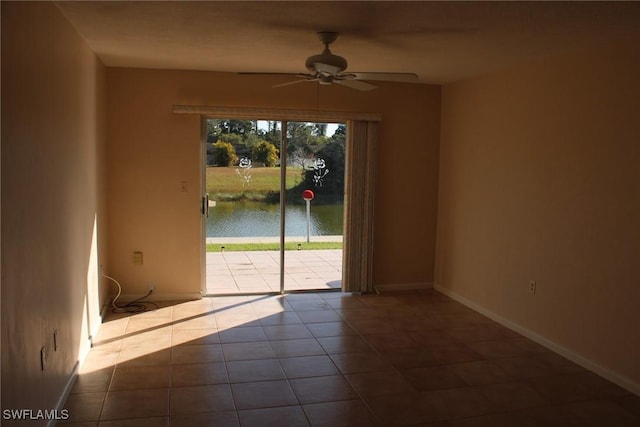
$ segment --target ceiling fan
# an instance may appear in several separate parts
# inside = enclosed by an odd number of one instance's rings
[[[317,33],[320,40],[325,46],[322,53],[308,57],[305,62],[305,66],[309,71],[309,73],[275,73],[279,75],[292,75],[297,76],[298,80],[276,85],[272,87],[279,87],[286,86],[303,82],[316,81],[320,84],[326,85],[337,84],[363,91],[369,91],[378,87],[374,85],[361,80],[408,82],[413,82],[418,81],[418,76],[413,73],[362,72],[345,72],[348,64],[346,59],[332,53],[328,46],[338,38],[338,32],[332,32],[324,31]],[[242,73],[243,74],[269,74],[273,75],[274,73]]]

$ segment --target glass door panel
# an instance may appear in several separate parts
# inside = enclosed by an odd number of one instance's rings
[[[281,176],[279,154],[281,139],[281,122],[273,121],[218,119],[207,119],[206,126],[205,188],[209,201],[208,216],[206,220],[206,294],[263,293],[280,291],[280,245],[281,225],[280,200]]]
[[[287,189],[285,222],[284,291],[340,289],[342,280],[342,243],[344,208],[344,183],[346,128],[344,124],[333,123],[287,122],[287,154],[286,169]]]

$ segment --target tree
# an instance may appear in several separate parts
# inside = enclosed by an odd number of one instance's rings
[[[263,141],[258,141],[253,150],[253,157],[254,161],[261,162],[267,167],[271,167],[276,165],[279,158],[278,150],[275,145],[269,142],[262,140]]]
[[[344,143],[346,139],[346,125],[344,124],[339,124],[331,137],[332,140],[340,140]]]
[[[344,190],[345,154],[345,147],[344,140],[339,138],[329,140],[320,150],[315,153],[316,159],[316,168],[304,170],[304,185],[308,188],[315,188],[316,195],[322,200],[329,202],[343,201]]]
[[[325,136],[326,134],[327,127],[327,123],[314,123],[313,126],[313,134],[316,136]]]
[[[261,129],[258,133],[260,138],[275,145],[279,151],[280,147],[282,138],[282,132],[280,126],[279,126],[281,122],[277,121],[267,121],[267,130]]]
[[[225,142],[230,143],[233,147],[237,156],[240,157],[250,156],[251,149],[246,142],[245,136],[238,134],[232,134],[222,134],[218,136],[217,142]]]
[[[228,142],[220,141],[213,144],[213,149],[214,163],[218,166],[231,166],[236,163],[238,159],[233,145]]]
[[[232,145],[241,144],[245,141],[244,140],[242,136],[237,134],[220,134],[217,139],[216,142],[226,142],[232,144]]]
[[[215,143],[221,133],[221,132],[217,125],[218,124],[218,120],[214,120],[211,119],[207,120],[207,138],[206,138],[208,143]]]
[[[242,135],[249,134],[254,128],[254,122],[250,120],[212,120],[214,128],[218,130],[220,134],[235,134]]]
[[[215,119],[207,119],[207,142],[217,142],[221,135],[232,134],[239,135],[243,137],[252,133],[257,129],[256,121],[246,120],[237,120]]]
[[[295,153],[302,155],[309,154],[313,151],[309,147],[313,138],[312,127],[308,123],[298,122],[289,122],[287,125],[287,154],[291,156]]]

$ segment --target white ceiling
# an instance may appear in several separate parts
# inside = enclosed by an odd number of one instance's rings
[[[107,66],[243,72],[305,72],[304,62],[307,57],[321,52],[322,47],[315,33],[319,31],[337,31],[341,34],[331,50],[349,61],[348,72],[415,72],[423,83],[445,83],[488,72],[519,62],[556,54],[561,51],[584,48],[614,38],[640,40],[640,2],[382,2],[376,1],[332,2],[213,1],[135,2],[61,1],[56,4]]]

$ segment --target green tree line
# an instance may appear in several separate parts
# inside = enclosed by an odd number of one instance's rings
[[[346,126],[340,123],[332,136],[326,136],[327,123],[287,122],[287,156],[291,165],[301,168],[303,179],[299,186],[288,191],[293,193],[309,188],[314,190],[318,203],[342,202],[344,190],[344,174]],[[241,158],[248,158],[254,163],[262,164],[267,167],[276,166],[279,162],[282,134],[278,121],[266,121],[266,127],[259,127],[257,121],[247,120],[230,120],[210,119],[207,123],[207,151],[210,166],[236,166]],[[299,198],[292,194],[294,201]]]

